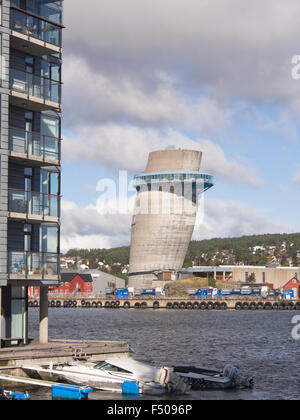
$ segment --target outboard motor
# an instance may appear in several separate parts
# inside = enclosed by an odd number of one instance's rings
[[[231,365],[226,365],[224,368],[223,372],[223,376],[228,378],[232,381],[230,382],[234,382],[236,378],[237,378],[239,374],[238,373],[238,369],[235,367]]]
[[[231,382],[232,386],[236,386],[248,388],[252,388],[254,386],[254,382],[253,378],[245,377],[239,374],[238,369],[235,367],[231,365],[226,365],[224,368],[223,372],[223,376],[229,378]]]

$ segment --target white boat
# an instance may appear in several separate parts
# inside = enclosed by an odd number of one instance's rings
[[[156,395],[171,392],[186,393],[190,390],[190,386],[188,378],[177,375],[172,368],[165,367],[157,368],[152,366],[135,360],[130,357],[121,357],[119,358],[112,358],[99,362],[73,362],[54,367],[51,364],[49,367],[35,366],[22,366],[24,370],[37,372],[40,374],[46,374],[51,377],[55,376],[57,380],[63,380],[69,383],[91,387],[98,390],[121,392],[123,384],[127,382],[136,383],[139,394],[145,394]]]

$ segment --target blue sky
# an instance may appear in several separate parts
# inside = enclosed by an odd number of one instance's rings
[[[202,171],[215,175],[215,187],[206,193],[204,224],[195,237],[203,238],[279,232],[300,232],[299,212],[300,202],[300,177],[299,148],[300,81],[292,78],[292,57],[300,53],[299,42],[299,23],[300,5],[297,0],[253,0],[250,4],[236,0],[188,0],[188,9],[184,0],[142,0],[128,0],[124,7],[116,0],[86,0],[85,18],[82,22],[82,3],[78,0],[65,0],[63,122],[63,166],[62,189],[63,197],[62,250],[72,247],[109,247],[129,244],[131,212],[126,215],[98,213],[96,204],[100,194],[96,187],[98,181],[107,178],[118,181],[119,170],[128,171],[128,179],[144,169],[149,151],[163,149],[169,144],[184,148],[193,148],[203,151]]]

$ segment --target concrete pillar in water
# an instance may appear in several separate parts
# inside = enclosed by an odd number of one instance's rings
[[[4,310],[2,306],[2,289],[0,286],[0,338],[5,338],[5,323],[4,314]],[[0,343],[0,349],[1,347],[1,341]]]
[[[40,287],[40,340],[39,340],[41,344],[47,344],[49,340],[48,339],[48,287]]]

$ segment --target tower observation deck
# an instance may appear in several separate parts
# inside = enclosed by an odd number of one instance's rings
[[[197,213],[199,195],[213,186],[213,176],[200,172],[202,152],[193,150],[170,149],[169,150],[150,152],[145,172],[134,177],[134,184],[137,191],[134,213],[132,218],[130,258],[129,286],[141,289],[154,287],[163,277],[164,272],[176,277],[177,273],[181,270],[194,229]]]

